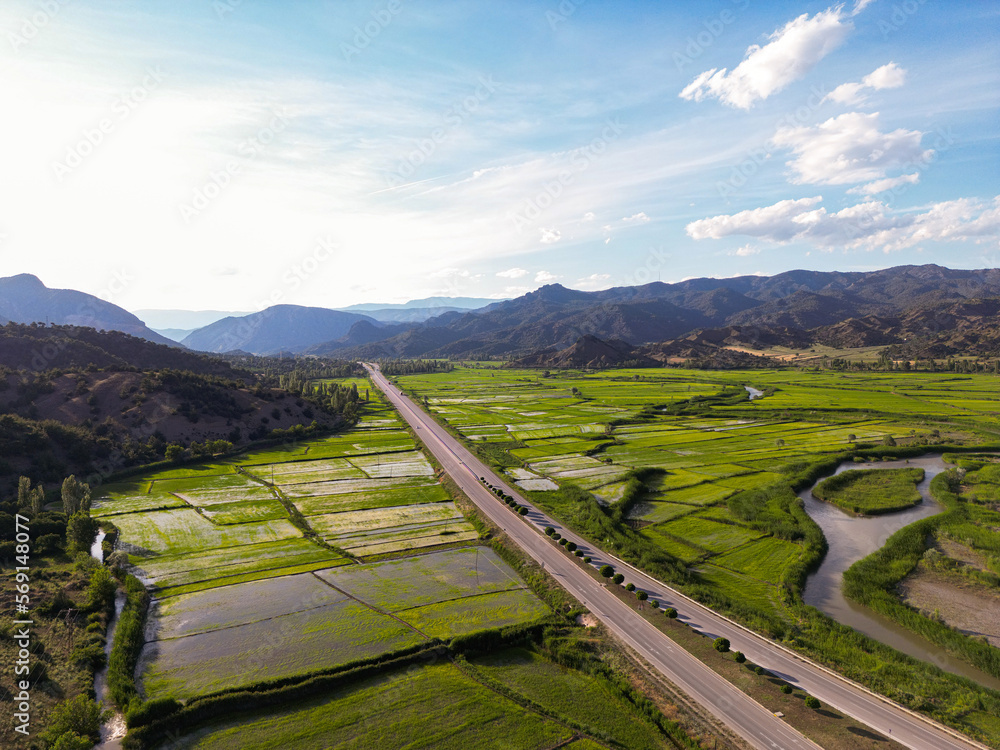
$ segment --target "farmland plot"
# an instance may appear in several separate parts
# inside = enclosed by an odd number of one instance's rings
[[[141,513],[132,513],[115,517],[115,522],[121,532],[121,545],[132,555],[146,556],[151,554],[168,555],[202,551],[208,549],[266,542],[301,536],[301,532],[286,519],[224,526],[215,525],[192,509],[182,508]]]

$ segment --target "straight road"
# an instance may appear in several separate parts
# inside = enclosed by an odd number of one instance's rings
[[[616,558],[600,550],[530,504],[387,380],[375,365],[364,364],[376,386],[382,390],[472,502],[619,637],[670,680],[756,748],[763,750],[787,750],[818,747],[677,645],[580,568],[564,550],[541,532],[549,524],[590,556],[596,568],[609,563],[663,607],[676,607],[681,620],[712,637],[725,637],[755,663],[877,731],[914,750],[967,750],[985,747],[945,727],[901,707],[759,635],[731,621]],[[511,494],[530,509],[527,517],[519,517],[479,481],[480,477]]]

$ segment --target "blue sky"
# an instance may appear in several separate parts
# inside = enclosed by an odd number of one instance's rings
[[[582,289],[695,277],[779,272],[795,268],[858,270],[929,261],[954,267],[1000,266],[1000,7],[996,3],[858,0],[840,5],[742,0],[683,2],[366,2],[6,0],[0,12],[0,90],[6,104],[0,126],[0,275],[34,272],[50,286],[79,288],[130,308],[256,309],[278,302],[337,307],[363,301],[397,302],[432,295],[514,297],[551,281]]]

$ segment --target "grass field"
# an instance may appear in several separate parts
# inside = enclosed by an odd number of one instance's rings
[[[366,750],[370,748],[431,747],[446,750],[465,750],[472,748],[515,750],[537,750],[554,747],[573,738],[574,732],[556,721],[537,715],[481,685],[451,664],[439,664],[377,678],[341,690],[332,697],[275,713],[269,717],[203,730],[186,739],[185,747],[200,750],[268,750],[279,747],[291,750],[314,750],[321,747]]]
[[[924,479],[924,469],[913,469],[857,470],[844,471],[819,483],[813,491],[815,497],[834,504],[847,511],[859,515],[873,515],[903,510],[919,503],[922,499],[916,485]]]

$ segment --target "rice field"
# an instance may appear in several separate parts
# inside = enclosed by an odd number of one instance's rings
[[[147,696],[185,698],[265,681],[305,674],[437,638],[445,639],[486,628],[529,622],[544,616],[550,611],[491,550],[466,548],[374,563],[333,568],[176,595],[157,602],[148,625],[140,670],[142,686]]]
[[[859,443],[880,444],[890,436],[898,441],[930,435],[930,429],[907,420],[937,414],[997,421],[1000,399],[983,376],[959,378],[969,392],[954,393],[955,374],[898,376],[863,373],[767,371],[724,373],[669,369],[613,370],[601,372],[563,371],[544,378],[537,370],[479,369],[470,365],[446,374],[400,376],[398,383],[428,401],[429,406],[470,441],[501,443],[511,458],[507,469],[515,483],[545,506],[545,494],[570,484],[593,494],[603,505],[613,504],[623,497],[625,474],[632,469],[655,468],[664,472],[647,482],[648,491],[629,515],[642,537],[689,565],[714,564],[711,580],[734,590],[730,575],[776,589],[784,570],[801,555],[800,545],[771,537],[728,512],[727,504],[740,493],[784,482],[789,468],[838,454]],[[767,396],[735,405],[717,405],[698,414],[674,416],[667,407],[717,395],[723,388],[748,384],[767,392]]]

